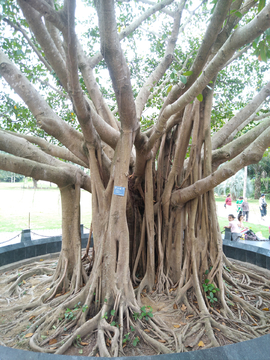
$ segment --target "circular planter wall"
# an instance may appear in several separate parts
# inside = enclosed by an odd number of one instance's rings
[[[149,356],[144,356],[118,357],[117,360],[215,360],[270,360],[270,333],[256,339],[216,348],[195,351],[191,352]],[[15,262],[26,262],[30,258],[57,253],[61,250],[61,236],[31,241],[30,230],[23,230],[22,238],[20,243],[2,247],[0,247],[0,272],[5,271],[12,263],[15,268]],[[223,249],[226,256],[238,260],[251,263],[270,270],[270,250],[262,247],[243,243],[223,240]],[[0,346],[0,360],[80,360],[83,356],[77,356],[55,355],[21,350]],[[86,246],[89,234],[84,234],[82,229],[82,247]],[[98,359],[95,357],[86,357],[91,360]],[[103,360],[108,358],[99,358]]]

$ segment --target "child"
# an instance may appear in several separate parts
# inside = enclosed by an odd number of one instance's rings
[[[244,218],[244,217],[240,212],[238,215],[238,221],[237,225],[239,228],[240,230],[242,228],[243,230],[244,226],[243,224]]]
[[[228,216],[229,224],[228,226],[223,226],[226,228],[230,228],[231,230],[231,239],[234,241],[241,237],[240,230],[236,222],[234,221],[235,217],[233,214],[229,214]]]
[[[237,209],[237,213],[241,213],[242,212],[241,209],[241,205],[243,202],[243,198],[241,195],[238,200],[236,202]]]

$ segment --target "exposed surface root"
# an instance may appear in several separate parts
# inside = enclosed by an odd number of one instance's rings
[[[245,341],[265,334],[269,331],[270,317],[269,313],[270,303],[270,295],[269,278],[264,278],[261,273],[255,273],[256,268],[245,270],[245,264],[227,262],[227,266],[223,268],[224,288],[224,301],[230,312],[224,310],[220,297],[212,305],[199,282],[192,277],[179,289],[177,285],[168,289],[168,294],[143,290],[139,297],[140,305],[132,303],[119,291],[115,297],[106,296],[106,302],[97,306],[98,291],[96,286],[85,286],[79,291],[62,295],[55,290],[65,275],[66,266],[57,282],[52,281],[52,273],[55,269],[55,260],[45,265],[32,268],[21,269],[19,275],[14,272],[8,273],[2,287],[9,285],[0,303],[1,315],[0,344],[49,353],[68,354],[72,349],[83,348],[85,355],[113,356],[145,353],[152,354],[180,352],[223,345],[238,341]],[[54,285],[44,289],[44,282],[50,279]],[[47,299],[46,304],[41,300]]]

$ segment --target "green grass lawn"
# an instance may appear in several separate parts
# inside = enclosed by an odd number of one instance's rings
[[[22,188],[23,183],[0,183],[0,232],[7,232],[20,231],[29,227],[29,216],[30,218],[30,227],[32,230],[49,229],[61,229],[61,201],[60,192],[57,187],[49,187],[49,183],[46,184],[48,188],[44,188],[44,183],[39,184],[39,186],[43,186],[43,188],[34,189]],[[81,192],[81,224],[88,228],[90,227],[91,219],[91,194],[83,190]]]
[[[19,231],[28,228],[29,218],[30,215],[30,227],[32,230],[53,229],[61,229],[61,202],[60,193],[57,187],[53,186],[46,182],[38,182],[39,189],[25,188],[21,186],[32,186],[32,182],[24,183],[0,183],[0,232],[8,232]],[[90,227],[91,219],[91,194],[83,190],[81,192],[81,224],[88,228]],[[261,231],[264,237],[268,239],[268,227],[266,226],[249,223],[244,223],[255,232]],[[228,224],[227,218],[223,217],[219,217],[220,230],[224,230],[224,225]],[[226,201],[224,197],[215,197],[218,203]],[[257,204],[259,200],[249,200],[250,204]]]

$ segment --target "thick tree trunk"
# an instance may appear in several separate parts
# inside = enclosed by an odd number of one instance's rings
[[[86,282],[88,278],[82,266],[81,257],[81,244],[80,221],[80,186],[70,185],[60,188],[62,211],[62,247],[57,266],[56,271],[53,277],[53,282],[51,286],[53,290],[48,299],[52,298],[57,292],[62,293],[75,291],[76,292],[82,287],[84,282]]]

